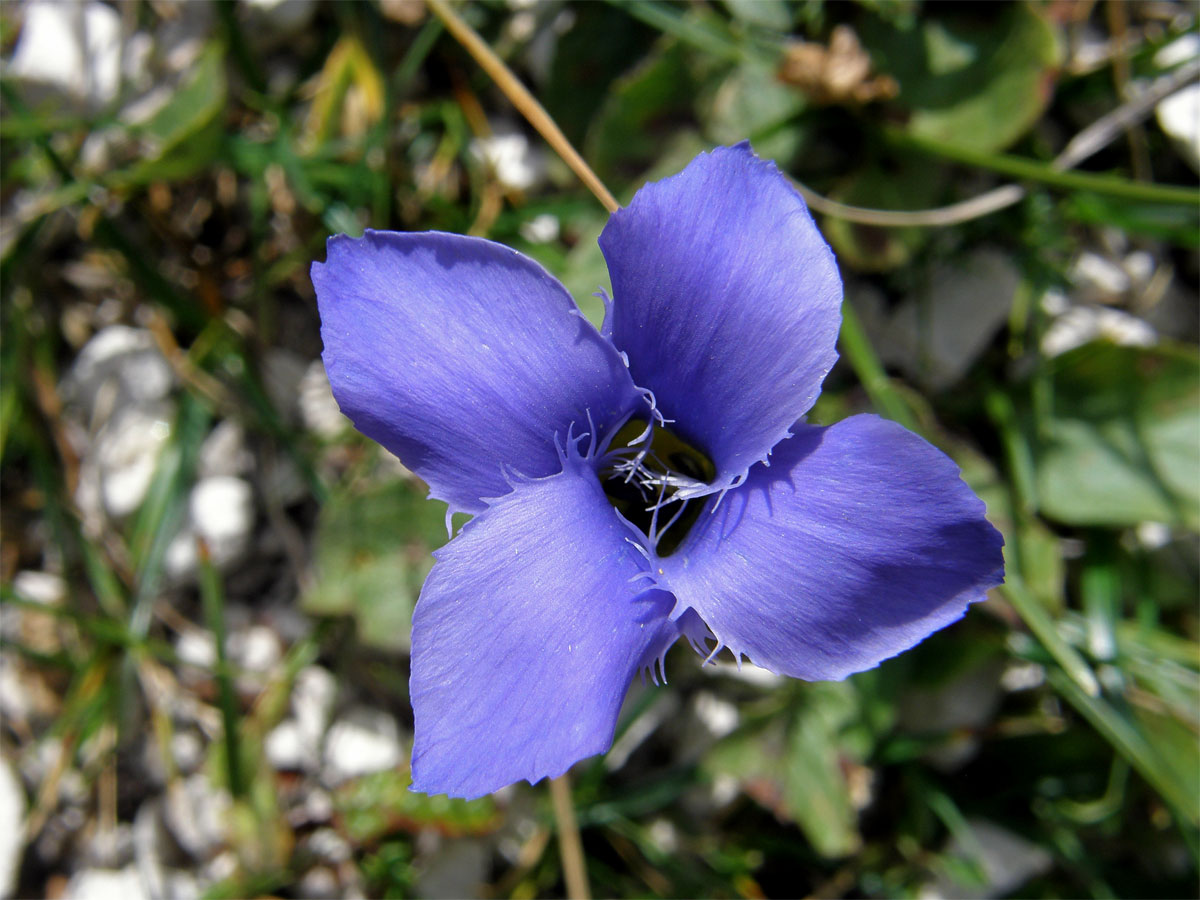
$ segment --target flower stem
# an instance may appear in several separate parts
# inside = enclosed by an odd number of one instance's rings
[[[1086,191],[1140,202],[1190,206],[1198,205],[1195,188],[1172,185],[1145,184],[1114,176],[1063,170],[1049,164],[1006,154],[987,153],[963,146],[958,146],[892,129],[884,129],[883,134],[892,143],[961,164],[992,171],[1020,180],[1038,183],[1054,188],[1072,191]]]
[[[551,779],[549,784],[557,830],[562,864],[568,897],[572,900],[589,900],[590,892],[580,836],[575,814],[568,775],[564,775]]]
[[[474,58],[526,120],[530,123],[609,212],[615,212],[620,205],[572,145],[547,112],[525,87],[507,65],[473,29],[443,0],[427,0],[427,6],[442,22],[450,33]]]

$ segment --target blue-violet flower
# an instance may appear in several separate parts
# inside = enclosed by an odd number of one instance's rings
[[[599,238],[613,284],[602,331],[589,324],[561,284],[526,256],[487,240],[449,234],[369,231],[360,240],[336,235],[312,272],[322,323],[325,363],[337,401],[359,430],[394,453],[429,485],[430,496],[474,517],[437,555],[415,610],[412,640],[413,788],[467,797],[482,795],[515,781],[553,776],[611,745],[617,716],[632,678],[656,667],[681,635],[710,658],[722,647],[774,672],[809,680],[838,679],[875,666],[957,619],[1002,578],[1002,540],[949,459],[918,436],[874,415],[857,415],[825,428],[803,422],[836,358],[842,288],[836,263],[801,199],[778,171],[744,144],[701,154],[679,174],[642,187],[629,206],[613,214]]]

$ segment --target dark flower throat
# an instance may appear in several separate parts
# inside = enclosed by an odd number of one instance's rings
[[[681,483],[711,483],[716,474],[715,465],[706,454],[668,429],[656,424],[653,428],[648,447],[646,441],[631,443],[645,433],[648,424],[643,420],[631,420],[621,428],[610,445],[609,458],[616,461],[601,473],[605,492],[612,505],[628,520],[644,533],[660,557],[668,556],[675,551],[696,521],[707,502],[707,496],[680,502],[672,499]]]

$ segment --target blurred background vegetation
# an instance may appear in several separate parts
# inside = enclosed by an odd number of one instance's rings
[[[848,302],[839,362],[811,419],[824,423],[872,409],[916,429],[955,458],[1006,536],[1007,584],[960,622],[902,657],[841,683],[802,684],[672,651],[668,687],[633,689],[612,752],[574,768],[574,795],[593,892],[601,896],[800,897],[1196,896],[1200,783],[1198,288],[1199,40],[1195,3],[1058,1],[1000,4],[733,1],[471,2],[455,7],[510,64],[622,202],[645,180],[676,172],[700,150],[746,138],[803,185],[841,262]],[[408,793],[407,649],[411,610],[443,531],[443,510],[395,460],[347,427],[328,393],[309,269],[329,234],[371,227],[484,234],[533,256],[564,281],[590,316],[607,277],[595,240],[607,216],[420,1],[34,2],[0,3],[1,490],[0,895],[90,897],[554,897],[564,890],[548,795],[523,783],[474,803]]]

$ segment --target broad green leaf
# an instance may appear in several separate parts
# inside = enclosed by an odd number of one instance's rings
[[[853,853],[862,845],[845,762],[857,762],[846,758],[846,746],[840,738],[859,713],[857,692],[849,682],[831,682],[806,685],[791,715],[774,716],[765,727],[739,731],[716,747],[703,764],[708,773],[732,775],[739,781],[744,791],[782,820],[795,822],[805,833],[815,850],[826,857],[841,857]]]
[[[690,118],[692,103],[699,86],[690,69],[687,48],[677,41],[666,38],[633,69],[616,81],[590,127],[584,147],[584,154],[601,178],[610,179],[616,176],[632,177],[644,171],[659,159],[664,140],[675,131],[680,120]]]
[[[444,505],[424,500],[423,492],[410,482],[396,481],[334,496],[321,510],[315,539],[314,554],[315,582],[300,600],[304,611],[317,615],[349,615],[355,618],[359,637],[365,644],[392,650],[408,649],[411,626],[411,617],[422,583],[432,563],[431,550],[445,542]]]
[[[361,777],[338,788],[332,795],[336,818],[341,831],[355,845],[371,844],[395,831],[417,832],[432,828],[446,837],[484,834],[495,830],[501,820],[494,802],[489,796],[470,801],[450,798],[444,795],[427,795],[410,791],[411,776],[407,771],[385,771]]]
[[[1107,342],[1092,342],[1052,361],[1053,409],[1028,425],[1035,456],[1037,492],[1040,508],[1047,517],[1071,524],[1124,526],[1155,520],[1195,528],[1200,525],[1200,360],[1193,349],[1164,345],[1148,348],[1121,347]]]
[[[1131,234],[1142,235],[1194,250],[1200,247],[1200,217],[1194,207],[1139,202],[1085,192],[1076,192],[1065,201],[1064,208],[1068,216],[1082,223],[1117,227]]]
[[[1025,134],[1042,115],[1051,98],[1054,72],[1061,55],[1057,32],[1032,4],[1016,3],[999,7],[979,6],[970,13],[933,8],[920,24],[904,31],[872,21],[861,36],[878,69],[895,77],[901,88],[896,103],[910,112],[909,129],[917,136],[983,151],[1000,151]]]
[[[129,172],[117,175],[115,181],[142,184],[157,180],[174,180],[187,177],[205,167],[219,152],[224,132],[221,114],[226,104],[225,52],[223,45],[215,42],[210,44],[198,59],[192,72],[168,103],[136,131],[146,148],[143,160]]]
[[[755,57],[744,61],[732,72],[717,81],[714,88],[699,104],[700,118],[707,123],[707,132],[716,144],[733,144],[746,139],[752,139],[757,153],[763,157],[785,161],[795,155],[800,143],[800,133],[795,127],[779,127],[791,121],[804,109],[806,102],[802,93],[782,83],[775,74],[775,60]]]
[[[792,26],[792,13],[788,5],[782,0],[723,0],[725,6],[733,18],[749,25],[786,33]]]

